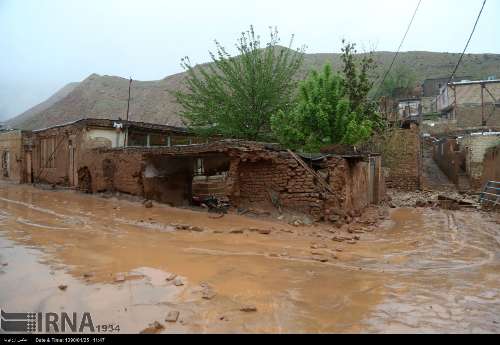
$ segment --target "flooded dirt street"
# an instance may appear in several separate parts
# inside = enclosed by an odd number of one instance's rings
[[[0,308],[10,312],[91,312],[94,324],[118,324],[122,333],[139,333],[157,320],[164,328],[159,332],[364,332],[419,332],[500,333],[500,228],[498,216],[472,211],[450,211],[429,209],[395,209],[371,232],[358,231],[359,241],[332,240],[336,235],[330,226],[294,227],[285,223],[228,215],[219,219],[210,218],[207,213],[172,208],[155,204],[154,208],[146,208],[139,203],[97,197],[69,191],[48,191],[26,186],[0,184]],[[177,322],[165,322],[166,315],[174,310],[180,312]]]

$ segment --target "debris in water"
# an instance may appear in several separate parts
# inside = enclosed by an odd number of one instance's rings
[[[177,278],[177,274],[173,273],[169,275],[166,279],[166,281],[172,281]]]
[[[212,299],[217,295],[216,292],[209,288],[207,289],[205,289],[202,293],[202,298],[207,300],[211,300]]]
[[[320,262],[325,263],[329,261],[328,258],[327,258],[323,256],[314,256],[313,255],[312,260]]]
[[[176,286],[183,286],[184,284],[181,278],[176,278],[173,283]]]
[[[222,213],[209,213],[208,216],[209,218],[214,219],[218,219],[224,217],[224,214]]]
[[[321,243],[322,244],[314,243],[312,244],[311,245],[311,249],[325,249],[329,247],[325,244]]]
[[[204,230],[203,228],[195,226],[190,226],[189,229],[190,231],[199,232],[203,232]]]
[[[162,329],[165,327],[157,321],[156,321],[152,324],[152,328],[153,327],[158,330]]]
[[[164,329],[164,326],[160,323],[157,321],[156,321],[151,324],[150,324],[148,328],[145,329],[140,332],[142,334],[153,334],[157,333],[163,329]]]
[[[117,273],[119,274],[116,274],[115,279],[114,281],[120,283],[120,282],[124,282],[126,279],[125,274],[121,273]]]
[[[180,313],[179,311],[170,311],[167,315],[165,319],[166,322],[170,322],[174,323],[178,320]]]
[[[257,307],[254,305],[245,305],[240,308],[240,311],[245,312],[255,312],[257,311]]]

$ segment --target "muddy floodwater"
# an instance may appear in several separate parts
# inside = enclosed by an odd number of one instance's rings
[[[372,232],[360,232],[358,241],[332,241],[332,230],[325,225],[294,227],[283,222],[230,215],[215,220],[206,213],[157,205],[148,209],[139,203],[80,194],[72,191],[54,191],[0,183],[0,307],[8,312],[90,312],[94,324],[119,324],[121,333],[139,333],[157,320],[164,328],[153,331],[168,333],[209,332],[329,333],[442,332],[477,333],[500,333],[500,228],[498,216],[470,210],[450,211],[426,208],[392,209]],[[180,312],[177,322],[165,322],[166,315],[174,310]],[[320,253],[323,260],[313,259]]]

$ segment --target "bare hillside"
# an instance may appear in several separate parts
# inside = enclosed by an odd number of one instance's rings
[[[69,84],[59,91],[46,101],[32,108],[26,112],[6,122],[11,128],[32,129],[43,128],[87,117],[116,119],[125,118],[126,114],[128,91],[128,80],[120,77],[93,74],[81,82]],[[157,81],[134,81],[132,87],[129,119],[133,120],[180,126],[185,124],[183,120],[179,115],[179,106],[169,91],[176,90],[181,87],[185,73],[179,73]],[[398,59],[398,63],[407,65],[415,74],[420,83],[427,78],[445,77],[449,75],[459,58],[459,54],[424,52],[403,52]],[[458,72],[459,75],[469,75],[477,79],[493,75],[500,77],[500,54],[467,54]],[[304,78],[310,70],[319,68],[328,61],[336,70],[341,67],[340,54],[306,54],[304,66],[297,77]],[[389,65],[394,55],[390,52],[377,52],[374,57],[378,65],[375,76],[383,73]]]
[[[7,125],[13,128],[32,129],[39,129],[88,117],[117,119],[126,117],[129,79],[112,76],[100,76],[94,73],[80,83],[76,83],[75,87],[63,97],[59,94],[52,97],[43,103],[8,121]],[[129,120],[167,124],[175,126],[183,126],[183,121],[177,114],[179,109],[169,91],[180,87],[182,76],[178,74],[158,81],[133,81],[131,95]]]

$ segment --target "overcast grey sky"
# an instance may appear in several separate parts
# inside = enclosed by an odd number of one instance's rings
[[[182,57],[188,55],[195,64],[209,61],[208,50],[213,49],[213,40],[217,39],[227,47],[232,47],[240,32],[253,24],[264,39],[270,26],[277,26],[284,44],[295,33],[297,45],[306,44],[308,53],[340,51],[340,40],[344,37],[368,49],[395,51],[407,26],[418,0],[217,0],[157,0],[0,0],[0,120],[17,115],[28,108],[42,101],[69,82],[80,81],[92,73],[132,77],[139,80],[154,80],[182,71],[179,62]],[[420,50],[461,53],[483,0],[424,0],[402,51]],[[500,53],[500,0],[489,0],[469,49],[470,53]]]

